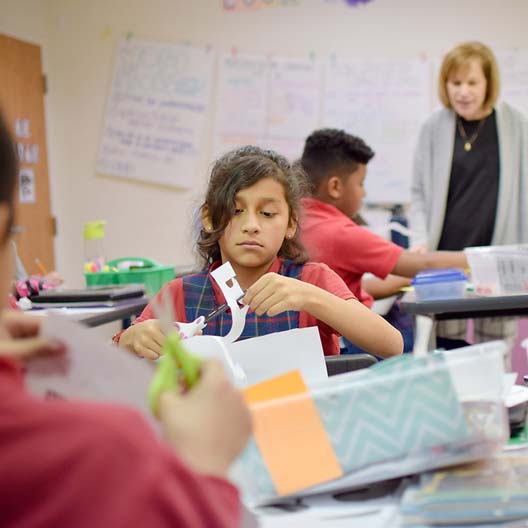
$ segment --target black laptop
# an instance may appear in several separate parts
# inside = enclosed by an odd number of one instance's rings
[[[38,295],[31,296],[30,299],[34,305],[45,304],[55,304],[94,303],[111,304],[116,302],[143,296],[145,292],[144,285],[140,284],[129,284],[131,285],[113,286],[97,286],[80,289],[57,289],[40,291]]]

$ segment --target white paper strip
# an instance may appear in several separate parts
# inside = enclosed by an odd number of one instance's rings
[[[219,286],[231,311],[232,317],[232,326],[228,334],[222,338],[226,342],[231,343],[237,340],[242,333],[245,325],[245,319],[249,306],[240,307],[238,300],[243,296],[244,292],[236,280],[236,275],[230,263],[226,262],[215,270],[210,273]]]

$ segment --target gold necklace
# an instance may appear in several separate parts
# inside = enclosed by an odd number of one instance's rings
[[[486,119],[486,115],[479,123],[477,129],[468,139],[468,137],[462,124],[460,117],[457,117],[457,124],[459,132],[464,142],[464,150],[467,152],[471,151],[473,142],[474,143],[478,136]]]

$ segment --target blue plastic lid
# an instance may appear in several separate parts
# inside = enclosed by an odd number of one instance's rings
[[[455,268],[441,268],[443,269],[425,270],[417,273],[411,283],[412,285],[435,284],[433,283],[452,282],[463,281],[467,280],[466,274],[460,270]]]

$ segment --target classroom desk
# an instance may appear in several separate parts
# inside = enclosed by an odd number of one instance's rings
[[[148,303],[147,297],[139,297],[119,302],[110,307],[88,308],[81,307],[77,308],[71,307],[65,308],[58,306],[52,310],[59,310],[69,317],[89,327],[94,327],[120,320],[122,320],[124,329],[130,325],[130,321],[132,317],[140,315]],[[196,265],[179,265],[174,268],[176,278],[197,272]],[[30,312],[34,315],[44,315],[49,312],[49,308],[45,309],[37,309]]]
[[[463,298],[421,301],[417,300],[414,292],[408,292],[402,297],[401,306],[405,311],[416,316],[415,333],[415,344],[413,352],[419,353],[436,348],[436,335],[434,331],[434,320],[471,319],[486,317],[507,317],[528,315],[528,294],[523,294],[492,296],[480,296],[468,291]]]
[[[425,315],[434,316],[436,320],[459,319],[470,319],[484,317],[503,317],[528,315],[528,294],[523,294],[496,296],[481,296],[468,292],[463,298],[438,300],[420,301],[416,299],[414,292],[408,292],[401,298],[401,306],[409,313],[415,315]]]
[[[92,314],[87,314],[77,320],[89,327],[94,327],[109,323],[114,321],[121,320],[125,323],[125,321],[130,321],[131,317],[139,316],[148,303],[148,299],[145,297],[140,297],[121,302],[98,313]],[[129,325],[124,324],[124,328]]]
[[[139,315],[148,303],[147,297],[138,297],[119,302],[110,307],[80,308],[76,308],[72,307],[64,308],[59,307],[51,309],[57,313],[61,313],[89,327],[95,327],[119,320],[123,320],[123,328],[126,328],[130,323],[131,317]],[[50,309],[39,309],[28,312],[34,315],[45,315],[49,313]]]

